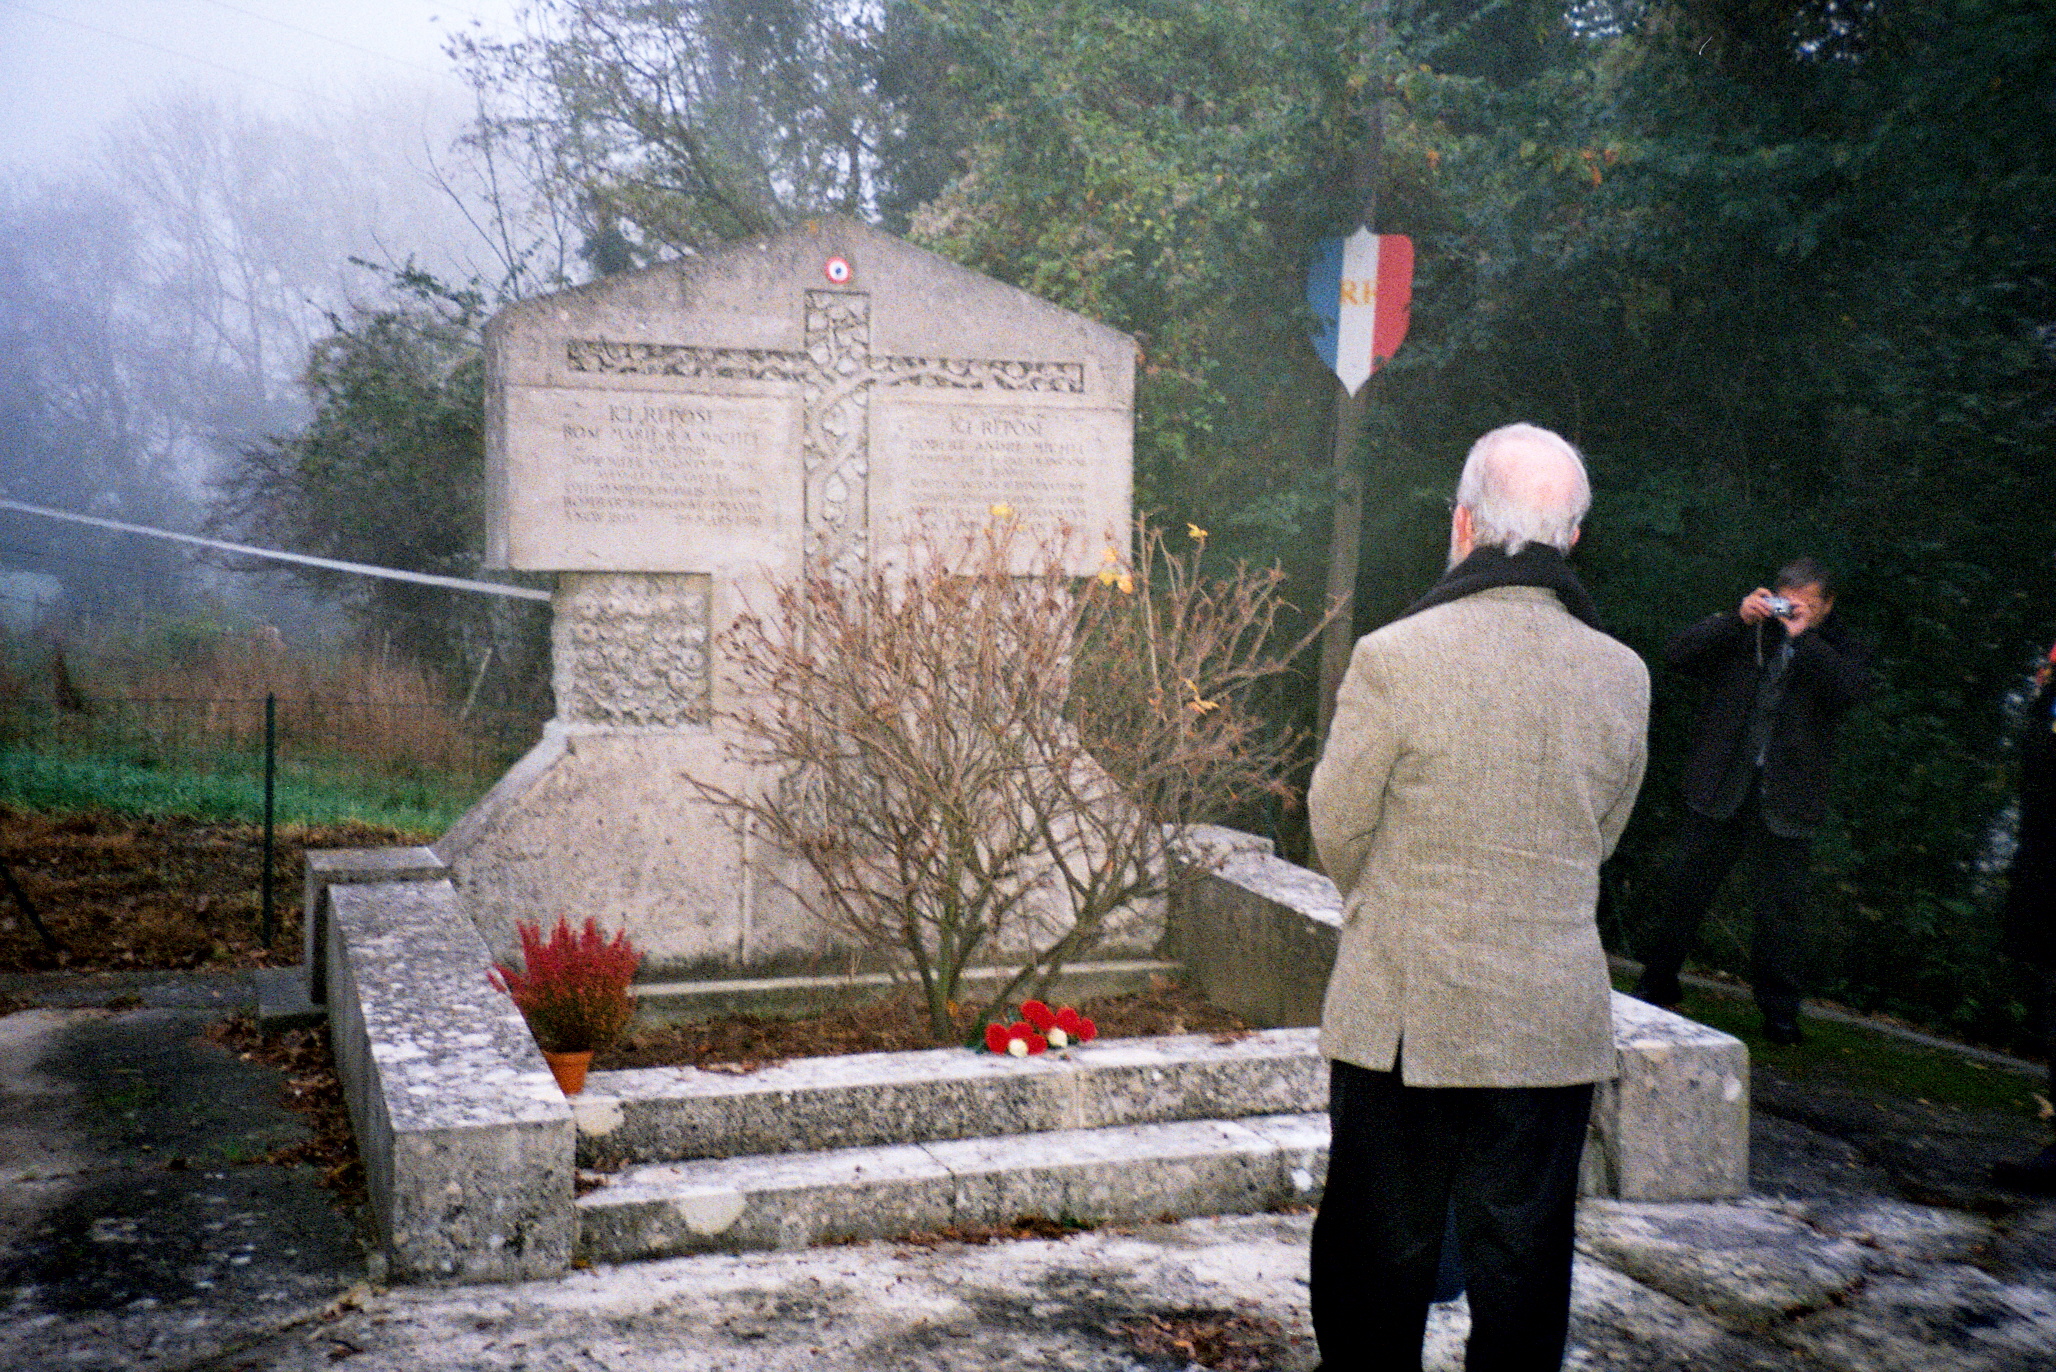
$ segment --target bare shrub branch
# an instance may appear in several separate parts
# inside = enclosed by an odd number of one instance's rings
[[[896,560],[848,577],[817,566],[778,589],[763,612],[745,611],[721,638],[732,686],[722,719],[756,782],[737,791],[696,780],[697,788],[797,860],[801,876],[784,887],[815,919],[918,982],[937,1042],[953,1035],[951,1006],[964,999],[964,970],[981,961],[1017,969],[987,1002],[987,1014],[1025,991],[1041,996],[1068,963],[1090,952],[1175,880],[1167,849],[1189,825],[1219,817],[1264,788],[1278,788],[1304,740],[1270,730],[1251,705],[1254,688],[1284,670],[1313,634],[1281,653],[1266,646],[1281,608],[1276,570],[1202,576],[1203,533],[1173,556],[1161,531],[1142,526],[1135,566],[1114,549],[1100,578],[1074,579],[1055,541],[1033,541],[1007,516],[954,539],[916,530]]]

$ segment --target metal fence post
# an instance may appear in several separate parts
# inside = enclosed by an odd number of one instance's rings
[[[265,705],[265,729],[263,823],[263,865],[261,881],[261,938],[263,947],[269,949],[277,936],[274,900],[274,814],[276,743],[276,693],[267,693]]]

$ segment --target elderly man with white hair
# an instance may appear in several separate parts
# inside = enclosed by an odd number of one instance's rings
[[[1452,510],[1449,571],[1405,615],[1357,642],[1308,799],[1317,854],[1345,898],[1345,922],[1324,1008],[1320,1046],[1331,1062],[1331,1148],[1327,1184],[1312,1236],[1311,1295],[1315,1330],[1326,1371],[1417,1368],[1446,1220],[1452,1212],[1471,1302],[1470,1369],[1557,1369],[1567,1338],[1574,1204],[1594,1082],[1614,1073],[1608,969],[1595,924],[1598,869],[1625,828],[1645,770],[1649,677],[1639,657],[1598,629],[1591,599],[1565,562],[1591,500],[1578,452],[1553,432],[1517,423],[1483,435],[1468,454]]]

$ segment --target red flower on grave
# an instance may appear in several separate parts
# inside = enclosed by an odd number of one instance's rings
[[[1020,1057],[1045,1052],[1050,1044],[1030,1023],[1023,1021],[1010,1026],[994,1023],[986,1025],[986,1045],[989,1051]]]
[[[1036,1032],[1044,1036],[1049,1046],[1060,1049],[1074,1042],[1083,1044],[1096,1036],[1096,1027],[1091,1020],[1081,1015],[1074,1007],[1064,1006],[1054,1011],[1045,1003],[1038,1000],[1029,1000],[1021,1006],[1023,1018],[1032,1025]]]
[[[1094,1021],[1080,1014],[1074,1007],[1065,1006],[1056,1011],[1056,1026],[1051,1038],[1053,1045],[1064,1046],[1055,1036],[1061,1034],[1069,1041],[1082,1044],[1096,1038],[1097,1030]]]

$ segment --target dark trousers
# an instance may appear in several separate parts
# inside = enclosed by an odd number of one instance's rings
[[[1470,1372],[1557,1372],[1567,1339],[1575,1202],[1593,1091],[1591,1084],[1542,1088],[1428,1088],[1404,1086],[1398,1075],[1335,1061],[1331,1071],[1331,1144],[1326,1186],[1312,1233],[1310,1287],[1312,1317],[1324,1372],[1419,1372],[1423,1337],[1448,1216],[1453,1215],[1469,1293],[1472,1327],[1464,1364]]]
[[[1721,884],[1740,859],[1747,859],[1754,915],[1751,936],[1752,988],[1757,1004],[1770,1021],[1791,1021],[1796,1015],[1802,991],[1803,930],[1811,840],[1778,836],[1765,827],[1754,791],[1734,816],[1723,821],[1687,812],[1663,905],[1648,945],[1638,995],[1665,1005],[1682,999],[1677,976]]]
[[[2040,966],[2034,968],[2036,987],[2038,993],[2041,1035],[2044,1041],[2045,1060],[2047,1064],[2048,1098],[2056,1102],[2056,966]]]

